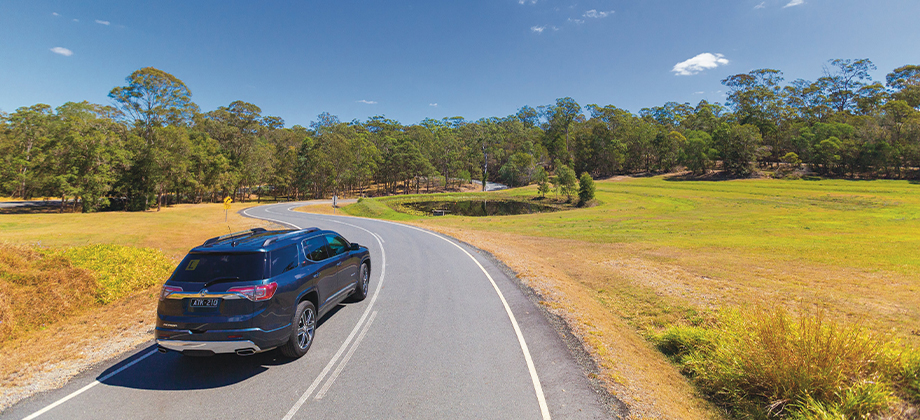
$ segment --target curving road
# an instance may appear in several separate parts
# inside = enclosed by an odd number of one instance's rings
[[[433,418],[596,419],[624,415],[620,403],[594,388],[566,344],[539,307],[535,305],[503,269],[475,249],[446,237],[406,225],[367,219],[301,213],[290,210],[305,203],[284,203],[247,209],[246,215],[303,228],[313,226],[336,230],[350,240],[369,247],[374,267],[370,295],[364,302],[342,305],[320,321],[314,344],[306,356],[292,362],[274,351],[247,357],[223,355],[206,358],[188,358],[174,353],[158,354],[152,342],[111,365],[103,366],[77,377],[62,388],[33,396],[0,413],[1,419],[145,419],[182,418],[209,419],[248,418],[271,419]]]

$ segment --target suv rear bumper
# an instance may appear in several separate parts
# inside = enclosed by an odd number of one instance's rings
[[[250,354],[269,350],[284,344],[290,337],[290,324],[268,331],[259,328],[254,328],[223,330],[213,330],[194,332],[190,330],[172,329],[157,327],[155,331],[156,342],[160,347],[180,352],[191,351],[189,354],[195,353],[204,354],[209,352],[214,354],[225,353]]]
[[[157,339],[157,344],[162,347],[173,351],[182,352],[189,350],[204,352],[209,351],[216,354],[225,353],[230,353],[247,354],[258,353],[264,351],[260,347],[251,341],[194,341],[172,340],[161,340]]]

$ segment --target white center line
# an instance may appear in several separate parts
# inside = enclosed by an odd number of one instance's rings
[[[379,295],[385,277],[386,259],[386,254],[381,240],[369,230],[355,226],[357,228],[369,233],[377,240],[381,250],[380,277],[378,281],[377,286],[368,306],[350,334],[339,348],[337,352],[300,398],[283,418],[283,420],[290,420],[308,399],[336,363],[357,333],[373,307]]]
[[[325,384],[315,397],[316,400],[322,399],[350,359],[363,339],[376,316],[379,311],[374,311],[351,348]]]

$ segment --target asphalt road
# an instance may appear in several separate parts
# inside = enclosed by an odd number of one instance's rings
[[[208,358],[187,358],[176,353],[158,354],[152,341],[115,362],[84,373],[60,389],[35,395],[0,413],[1,419],[153,419],[176,418],[213,419],[345,419],[436,418],[591,419],[616,417],[617,401],[593,388],[581,366],[551,322],[502,268],[473,248],[446,237],[404,225],[366,219],[290,212],[298,204],[284,203],[247,209],[247,215],[297,226],[331,229],[369,248],[372,260],[371,295],[364,302],[342,305],[321,320],[313,346],[305,357],[291,361],[274,351],[247,357],[221,355]]]

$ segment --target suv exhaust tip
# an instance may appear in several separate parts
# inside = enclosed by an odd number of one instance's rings
[[[168,352],[168,349],[165,348],[161,346],[157,346],[157,351],[162,354],[164,354]]]
[[[249,356],[255,354],[255,350],[250,348],[248,349],[242,349],[236,350],[236,354],[239,356]]]

